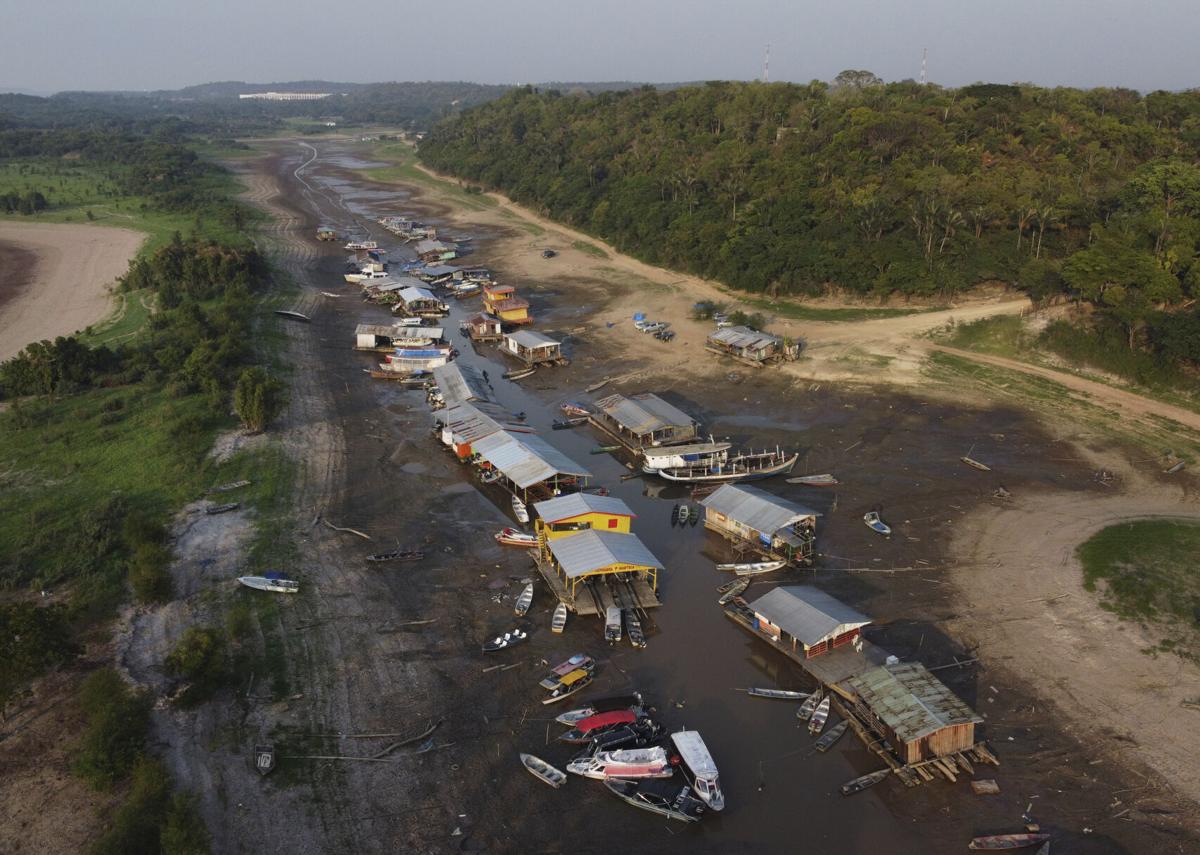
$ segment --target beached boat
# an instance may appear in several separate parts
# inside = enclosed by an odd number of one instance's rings
[[[578,653],[552,667],[547,675],[540,681],[540,685],[548,690],[552,690],[558,686],[562,677],[578,669],[590,670],[594,668],[595,662],[588,654]]]
[[[822,699],[823,692],[819,689],[808,696],[804,703],[798,709],[796,715],[799,720],[806,721],[810,719],[818,705]]]
[[[644,703],[641,693],[635,693],[630,695],[612,696],[592,700],[588,706],[562,713],[555,718],[558,723],[568,726],[572,726],[579,721],[596,713],[611,710],[639,707]]]
[[[878,512],[874,511],[865,513],[863,519],[866,525],[876,532],[885,536],[891,536],[892,530],[889,525],[882,521]]]
[[[584,750],[587,755],[594,755],[600,752],[650,747],[662,739],[664,728],[649,718],[642,718],[634,723],[599,732],[589,740],[588,745]]]
[[[693,796],[690,788],[674,780],[642,780],[610,779],[604,781],[606,788],[612,793],[634,807],[682,822],[695,822],[700,820],[704,811],[704,804]]]
[[[282,593],[298,593],[299,581],[289,580],[273,574],[265,576],[246,576],[238,577],[237,581],[247,587],[258,590]]]
[[[525,753],[520,753],[520,759],[525,768],[537,778],[553,787],[557,788],[566,782],[567,778],[565,773],[541,759],[533,755]]]
[[[560,634],[564,631],[568,617],[568,610],[565,603],[560,602],[555,608],[552,617],[551,629],[553,633]]]
[[[665,750],[661,745],[649,748],[621,749],[613,751],[601,751],[592,756],[574,759],[567,767],[568,772],[593,779],[622,778],[634,779],[649,778],[670,778],[675,772],[670,763]]]
[[[844,720],[831,728],[819,738],[815,744],[816,750],[820,752],[827,752],[844,734],[849,726],[849,722]]]
[[[983,463],[968,456],[963,456],[959,459],[965,464],[981,471],[992,471],[990,466]]]
[[[524,588],[514,604],[514,611],[517,616],[524,616],[528,611],[531,605],[534,593],[534,586],[531,581]]]
[[[685,483],[713,483],[757,480],[788,472],[793,468],[799,456],[798,452],[790,455],[778,450],[741,454],[713,464],[660,469],[654,473],[669,481]]]
[[[783,560],[772,560],[774,561],[747,563],[723,564],[716,565],[716,570],[732,572],[739,576],[747,576],[760,575],[778,570],[786,566],[787,562]]]
[[[1050,840],[1050,834],[1038,832],[1028,832],[1011,834],[982,836],[973,838],[967,847],[972,850],[986,850],[990,851],[1019,849],[1030,847],[1044,843]]]
[[[721,605],[725,605],[735,598],[742,595],[751,583],[751,579],[742,578],[731,583],[729,587],[721,586],[726,588],[717,602]]]
[[[276,765],[276,754],[273,744],[260,744],[255,746],[254,751],[254,757],[255,769],[260,775],[265,776],[275,769]]]
[[[840,482],[831,474],[814,474],[785,479],[787,483],[821,487],[837,486]]]
[[[205,513],[208,515],[217,515],[235,510],[240,507],[240,503],[233,502],[215,505],[211,505],[205,508]]]
[[[645,636],[641,626],[640,621],[634,609],[630,608],[625,610],[624,617],[626,625],[627,636],[632,646],[639,649],[645,648],[647,644]]]
[[[494,652],[506,649],[528,639],[528,633],[518,628],[505,633],[485,643],[482,647],[483,652]]]
[[[527,507],[523,501],[514,495],[511,499],[511,503],[515,518],[522,524],[528,524],[530,519]]]
[[[683,761],[684,772],[692,783],[695,792],[712,810],[719,811],[725,807],[724,797],[719,785],[718,770],[714,759],[698,731],[684,731],[671,733],[671,739]]]
[[[307,315],[297,311],[291,310],[276,309],[274,312],[275,314],[288,319],[301,321],[304,322],[311,322],[311,318]]]
[[[563,676],[555,689],[551,691],[548,697],[542,700],[543,705],[556,703],[590,685],[593,679],[591,670],[578,669]]]
[[[1175,474],[1181,471],[1185,468],[1186,462],[1181,460],[1168,468],[1164,470],[1164,474]]]
[[[536,366],[510,370],[503,374],[503,378],[510,380],[519,380],[531,376],[536,370]]]
[[[537,539],[535,535],[523,532],[511,527],[506,527],[494,535],[495,540],[502,545],[512,546],[524,548],[531,548],[537,546]]]
[[[606,377],[598,382],[589,386],[584,390],[588,393],[592,393],[602,388],[610,382],[612,378]]]
[[[810,693],[797,691],[767,688],[752,687],[745,690],[748,695],[761,698],[785,700],[800,700],[810,697]]]
[[[577,403],[571,402],[563,402],[560,407],[561,411],[568,417],[581,417],[586,419],[590,415],[590,411],[585,407]]]
[[[418,550],[394,550],[389,552],[373,554],[366,557],[366,561],[371,562],[410,561],[420,560],[424,558],[424,553]]]
[[[616,452],[621,449],[621,445],[607,445],[605,446],[597,446],[591,449],[590,454],[596,455],[600,454]]]
[[[605,639],[610,645],[618,643],[622,637],[622,616],[621,609],[616,606],[609,606],[606,611],[606,620],[604,634]]]
[[[831,703],[831,697],[826,696],[815,709],[809,722],[809,729],[810,735],[816,735],[820,733],[824,727],[829,715]]]
[[[557,419],[553,420],[551,426],[553,430],[561,430],[570,429],[585,424],[588,420],[586,416],[582,417],[573,417],[562,419]]]
[[[601,731],[631,724],[637,721],[637,714],[631,709],[625,709],[599,713],[580,720],[573,728],[565,732],[558,737],[560,741],[578,744],[586,742]]]
[[[888,777],[891,773],[891,768],[885,768],[867,774],[854,779],[841,786],[840,790],[843,796],[847,796],[855,794],[871,787]]]

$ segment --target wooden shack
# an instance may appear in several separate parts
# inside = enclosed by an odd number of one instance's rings
[[[735,544],[784,559],[806,563],[811,561],[815,547],[816,521],[820,513],[754,487],[737,484],[724,484],[699,502],[705,509],[704,526]]]
[[[535,434],[522,434],[506,429],[472,442],[472,456],[482,470],[496,470],[509,490],[527,503],[580,489],[593,474]]]
[[[919,663],[895,663],[881,665],[850,678],[845,685],[855,696],[854,710],[888,740],[901,762],[910,764],[933,758],[948,756],[973,747],[976,743],[975,728],[984,720]]]
[[[563,360],[561,349],[561,343],[540,332],[531,330],[522,330],[504,335],[500,347],[501,351],[513,356],[527,365],[554,364],[561,364]]]
[[[485,312],[500,320],[507,325],[518,326],[532,324],[534,320],[529,311],[530,304],[524,299],[517,297],[513,286],[490,283],[483,287],[482,303]]]
[[[575,534],[580,531],[590,530],[611,531],[626,534],[630,533],[632,519],[636,516],[624,501],[612,496],[603,496],[587,493],[572,493],[536,503],[533,508],[536,514],[535,529],[544,549],[546,541]]]
[[[440,341],[443,337],[443,330],[439,327],[373,324],[358,324],[355,331],[355,349],[370,351],[391,351],[396,347],[425,347]]]
[[[329,226],[321,225],[316,228],[316,239],[319,241],[336,241],[338,237],[335,229]]]
[[[437,316],[445,316],[449,311],[449,307],[435,296],[428,290],[422,287],[404,287],[397,291],[398,300],[408,315],[420,317]]]
[[[744,326],[731,326],[714,332],[707,337],[706,348],[712,352],[731,357],[752,365],[761,366],[774,362],[795,360],[798,356],[799,346],[781,337],[754,330]]]
[[[480,313],[463,321],[461,326],[471,340],[479,342],[498,341],[503,338],[502,325],[501,320],[486,314]]]
[[[595,413],[589,418],[594,425],[614,436],[630,448],[639,449],[647,447],[687,442],[697,437],[699,425],[695,420],[657,396],[650,393],[641,393],[629,396],[617,394],[608,396],[597,401]]]
[[[787,644],[793,652],[810,659],[856,641],[863,627],[871,623],[871,619],[825,593],[811,586],[785,586],[776,588],[748,604],[754,615],[754,628],[773,642]]]

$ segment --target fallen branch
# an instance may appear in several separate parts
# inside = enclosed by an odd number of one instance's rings
[[[325,519],[321,520],[326,526],[335,531],[351,533],[369,541],[373,539],[368,535],[355,529],[348,527],[340,527]]]

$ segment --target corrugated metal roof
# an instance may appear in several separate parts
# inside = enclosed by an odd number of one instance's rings
[[[520,433],[529,433],[534,430],[515,421],[514,417],[503,408],[494,403],[486,402],[469,403],[463,402],[456,405],[447,407],[442,414],[443,423],[450,429],[456,441],[460,443],[472,443],[503,430],[507,430]]]
[[[453,244],[448,244],[438,240],[430,239],[422,239],[414,245],[415,252],[419,255],[429,252],[450,250],[455,248]]]
[[[769,346],[782,344],[782,338],[764,332],[752,330],[744,326],[733,326],[716,331],[708,336],[708,340],[721,343],[727,346],[742,349],[748,348],[757,350]]]
[[[570,578],[577,578],[615,564],[624,564],[663,569],[662,565],[636,535],[594,530],[588,530],[566,537],[550,539],[547,544],[565,574]]]
[[[434,380],[445,402],[448,407],[470,400],[478,400],[494,402],[495,398],[478,369],[455,362],[433,369]]]
[[[542,333],[532,330],[523,330],[511,333],[505,337],[521,346],[532,349],[550,346],[560,346],[559,342]]]
[[[385,324],[364,324],[356,325],[355,335],[370,335],[388,337],[395,337],[396,326]]]
[[[423,327],[397,325],[390,334],[391,338],[396,341],[400,341],[408,339],[427,339],[437,340],[442,338],[444,333],[444,329],[437,327]]]
[[[546,480],[558,474],[592,477],[590,471],[574,462],[543,439],[533,434],[518,435],[504,431],[500,431],[472,444],[472,450],[480,455],[519,487],[523,489]]]
[[[552,522],[588,513],[595,513],[621,515],[632,517],[636,516],[626,503],[617,497],[603,496],[587,493],[572,493],[535,503],[534,508],[541,519],[548,522]]]
[[[648,434],[666,427],[686,427],[698,424],[694,419],[652,393],[641,393],[627,397],[619,394],[611,395],[596,402],[598,408],[623,427],[637,434]]]
[[[436,300],[432,292],[422,287],[405,287],[399,293],[399,298],[407,304],[419,300]]]
[[[773,624],[810,647],[856,628],[871,623],[870,619],[849,606],[815,588],[806,586],[785,586],[776,588],[749,604],[753,611],[765,617]]]
[[[700,504],[713,511],[718,512],[758,532],[771,534],[801,518],[820,516],[816,511],[773,495],[760,489],[744,485],[724,484],[708,496],[700,500]]]
[[[438,277],[443,276],[457,272],[460,268],[450,265],[428,265],[416,271],[421,275]]]
[[[920,739],[946,727],[965,724],[980,723],[984,720],[919,663],[898,663],[877,667],[849,679],[848,683],[853,690],[872,711],[894,731],[899,739],[907,743]]]

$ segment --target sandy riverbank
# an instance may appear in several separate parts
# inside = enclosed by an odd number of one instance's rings
[[[4,272],[0,279],[0,361],[12,357],[29,343],[71,334],[105,317],[111,310],[109,287],[127,269],[129,260],[145,240],[143,232],[101,226],[0,221],[0,254],[10,259],[0,267]]]

